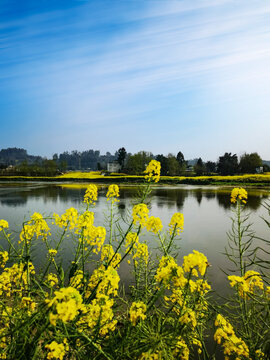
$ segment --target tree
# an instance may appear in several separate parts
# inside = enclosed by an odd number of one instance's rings
[[[179,164],[180,171],[185,171],[187,166],[186,161],[185,161],[183,153],[181,151],[177,154],[176,158]]]
[[[172,176],[179,175],[179,172],[180,168],[179,163],[176,158],[176,157],[171,154],[169,154],[168,157],[168,175]]]
[[[126,169],[129,174],[142,175],[145,169],[147,164],[149,163],[152,158],[153,160],[153,155],[143,151],[136,154],[132,155],[129,156],[127,160]]]
[[[238,170],[238,159],[236,154],[226,153],[225,152],[224,156],[219,157],[219,160],[217,166],[218,172],[222,175],[234,175]]]
[[[198,176],[202,175],[205,171],[205,166],[201,158],[200,157],[197,161],[197,162],[194,166],[194,170],[197,176]]]
[[[216,163],[211,161],[207,161],[205,164],[205,167],[206,171],[208,174],[213,173],[216,171]]]
[[[124,147],[121,148],[120,147],[117,153],[117,160],[121,167],[122,168],[123,168],[127,153]]]
[[[239,167],[241,173],[256,173],[256,168],[263,166],[261,157],[256,152],[254,153],[248,154],[246,153],[240,158]]]
[[[160,162],[161,166],[161,175],[163,175],[163,176],[168,174],[168,158],[163,155],[164,154],[160,154],[156,156],[156,160]]]

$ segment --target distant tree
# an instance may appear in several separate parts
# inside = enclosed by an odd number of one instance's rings
[[[124,165],[124,164],[127,154],[126,150],[123,146],[121,149],[120,147],[117,153],[117,160],[121,167],[122,169]]]
[[[173,176],[179,175],[180,167],[179,163],[176,158],[176,157],[171,154],[168,154],[168,175]]]
[[[58,155],[59,154],[55,153],[52,158],[56,163],[58,160]]]
[[[59,169],[61,172],[65,172],[67,168],[67,162],[64,160],[63,160],[60,162]]]
[[[160,154],[156,156],[156,160],[160,162],[161,166],[161,175],[163,175],[163,176],[168,174],[168,158],[163,155],[164,154]]]
[[[259,156],[257,152],[254,153],[248,154],[246,153],[240,158],[239,167],[241,173],[256,173],[256,168],[263,166],[261,157]]]
[[[184,158],[184,156],[182,152],[181,151],[177,154],[176,158],[179,164],[179,166],[180,172],[185,171],[187,166],[187,164]]]
[[[205,169],[206,171],[205,166],[201,158],[200,157],[197,161],[197,162],[194,166],[194,170],[197,176],[201,176],[205,171]]]
[[[207,161],[205,164],[205,169],[208,174],[213,173],[216,171],[216,163],[211,161]]]
[[[234,175],[238,170],[238,159],[236,154],[226,153],[223,156],[219,157],[219,162],[218,160],[217,168],[218,172],[222,175]]]
[[[153,155],[143,151],[136,154],[128,156],[126,167],[126,170],[129,174],[142,175],[146,167],[146,166],[153,157]]]

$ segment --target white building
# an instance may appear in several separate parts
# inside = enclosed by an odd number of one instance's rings
[[[107,171],[110,172],[118,172],[121,168],[120,164],[116,161],[108,163],[107,164]]]

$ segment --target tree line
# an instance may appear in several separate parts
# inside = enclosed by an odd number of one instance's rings
[[[51,160],[40,156],[28,155],[26,149],[14,148],[2,149],[0,152],[0,170],[3,175],[7,173],[19,175],[42,176],[42,175],[51,176],[67,171],[82,170],[101,170],[106,171],[108,163],[120,164],[117,168],[119,172],[138,175],[143,174],[146,166],[150,160],[155,159],[161,163],[161,175],[175,176],[210,175],[218,174],[223,175],[230,175],[248,173],[255,173],[262,170],[265,172],[270,170],[270,162],[263,161],[259,155],[255,152],[250,154],[245,153],[239,159],[236,154],[226,153],[218,158],[217,162],[209,161],[203,161],[201,157],[196,159],[190,160],[185,159],[183,154],[180,150],[176,156],[170,153],[166,156],[162,154],[154,155],[149,152],[142,151],[134,154],[128,153],[124,147],[121,147],[113,154],[107,151],[105,155],[101,155],[99,150],[89,150],[80,152],[76,150],[70,152],[66,151],[62,153],[53,155]]]

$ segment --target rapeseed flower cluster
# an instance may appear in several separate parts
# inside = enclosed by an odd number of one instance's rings
[[[159,217],[156,217],[152,216],[147,220],[146,227],[147,231],[150,231],[156,234],[160,232],[162,230],[163,226],[161,221]]]
[[[46,283],[50,286],[48,287],[53,287],[58,284],[58,278],[56,274],[49,273],[47,276]]]
[[[76,227],[78,218],[78,212],[75,208],[71,207],[65,211],[65,213],[60,216],[58,214],[54,213],[53,217],[54,215],[55,224],[61,228],[69,228],[69,230],[73,230]]]
[[[46,300],[47,306],[52,310],[49,314],[49,320],[52,325],[56,326],[57,321],[61,321],[64,323],[74,320],[80,311],[84,310],[83,302],[82,297],[78,290],[72,287],[68,287],[66,288],[62,288],[58,291],[55,291],[53,299],[49,300]]]
[[[35,310],[37,306],[37,303],[30,297],[22,297],[21,303],[21,307],[25,310],[24,311],[26,310],[28,315],[30,316]]]
[[[1,221],[0,219],[0,231],[1,231],[6,228],[7,230],[9,227],[9,225],[7,221],[2,219]]]
[[[173,276],[174,275],[177,273],[178,266],[173,257],[169,256],[163,256],[159,262],[159,265],[156,273],[155,278],[157,282],[162,282],[169,285],[169,283]]]
[[[36,212],[31,216],[31,220],[30,220],[25,224],[23,226],[22,230],[20,234],[20,238],[19,243],[25,241],[28,243],[36,236],[36,240],[40,237],[45,241],[50,234],[51,236],[50,230],[47,224],[42,215]]]
[[[45,349],[49,350],[48,351],[47,355],[47,359],[63,360],[64,358],[64,357],[69,350],[69,346],[67,342],[67,339],[64,339],[63,343],[60,343],[60,344],[55,341],[53,341],[49,344],[45,345]]]
[[[99,334],[103,336],[107,334],[110,331],[114,331],[116,327],[117,323],[117,319],[114,319],[114,314],[112,308],[114,304],[114,300],[108,296],[104,294],[99,293],[94,300],[92,300],[90,304],[85,306],[85,310],[83,314],[78,321],[77,324],[80,330],[81,331],[85,330],[89,330],[93,332],[97,329]]]
[[[139,360],[162,360],[162,355],[161,351],[157,351],[159,352],[153,352],[155,353],[149,352],[144,352],[140,355]]]
[[[250,270],[245,273],[243,277],[233,275],[229,276],[228,277],[228,281],[229,280],[232,287],[236,286],[240,297],[249,299],[249,294],[253,294],[254,292],[254,287],[256,287],[262,290],[263,290],[264,287],[262,279],[260,273]]]
[[[146,180],[150,182],[151,181],[158,182],[160,178],[161,165],[160,162],[159,162],[155,160],[151,160],[149,164],[148,164],[146,169],[144,172],[146,173],[145,178]]]
[[[50,257],[53,258],[57,255],[57,250],[55,249],[49,249],[48,252]]]
[[[70,282],[70,286],[75,287],[73,288],[79,289],[83,287],[83,281],[84,277],[83,272],[82,270],[77,270],[74,275],[75,276],[71,277]]]
[[[176,339],[178,340],[174,351],[174,354],[178,359],[183,360],[188,360],[189,358],[189,349],[186,343],[182,337],[180,336]]]
[[[231,193],[231,203],[236,203],[239,198],[239,201],[245,204],[248,196],[246,190],[242,188],[234,188]]]
[[[143,243],[138,243],[136,246],[136,251],[133,256],[134,262],[136,267],[138,265],[138,260],[139,260],[143,260],[146,265],[148,262],[149,255],[148,248],[147,244]],[[137,260],[135,259],[139,259]],[[135,249],[135,246],[134,247]]]
[[[251,360],[249,356],[249,349],[245,343],[242,339],[237,337],[234,331],[232,326],[222,315],[218,314],[215,321],[215,325],[217,329],[214,335],[214,339],[219,345],[223,342],[222,346],[223,348],[223,352],[225,356],[225,360],[229,360],[230,356],[234,356],[237,359],[246,359]]]
[[[115,253],[112,246],[109,244],[107,244],[103,246],[101,252],[101,261],[111,265],[113,268],[120,267],[121,255],[120,253]]]
[[[0,267],[4,268],[9,258],[8,256],[8,252],[6,251],[0,251]]]
[[[192,275],[197,276],[198,276],[198,272],[199,271],[202,276],[205,274],[207,266],[209,266],[208,261],[205,255],[193,249],[193,253],[183,257],[183,268],[185,272],[187,272],[192,271]],[[195,268],[196,266],[198,269],[198,271]]]
[[[116,296],[118,291],[119,284],[120,278],[116,270],[111,265],[106,268],[103,264],[100,267],[94,270],[90,278],[87,289],[86,293],[86,297],[90,296],[93,290],[95,290],[96,294],[99,294]]]
[[[169,230],[170,234],[173,234],[175,231],[179,236],[182,231],[183,231],[184,223],[184,217],[182,213],[174,213],[172,217],[169,226]]]
[[[114,184],[113,184],[109,186],[106,196],[107,197],[107,201],[111,200],[112,202],[113,203],[120,200],[117,200],[117,197],[119,197],[119,189],[118,185]]]
[[[86,192],[84,196],[84,202],[89,205],[91,205],[89,204],[95,205],[95,202],[97,199],[98,190],[96,185],[92,184],[90,184],[87,188]]]
[[[145,227],[147,223],[148,219],[149,209],[148,209],[146,204],[141,203],[134,206],[132,211],[133,223],[135,224],[139,223],[142,227]]]
[[[189,325],[194,330],[197,325],[196,315],[195,313],[192,309],[188,308],[185,308],[185,311],[183,315],[179,318],[179,322],[182,324],[184,324]]]
[[[30,281],[31,275],[35,275],[35,272],[33,264],[29,262],[28,267],[28,277],[27,274],[27,269],[23,263],[15,263],[11,268],[5,268],[3,272],[0,275],[0,296],[10,297],[15,294],[22,295],[23,291],[27,288],[28,284],[29,279]]]
[[[146,315],[145,315],[147,308],[146,304],[141,301],[137,301],[139,302],[134,302],[132,303],[129,311],[130,319],[131,322],[134,327],[137,324],[138,320],[144,320],[146,319]]]
[[[12,308],[8,306],[7,306],[0,308],[0,359],[7,359],[6,351],[9,343],[10,343],[11,339],[10,332],[10,321],[12,314]]]
[[[147,264],[149,256],[148,248],[147,244],[139,242],[139,238],[137,234],[135,233],[129,232],[126,237],[125,248],[126,246],[126,253],[132,252],[132,257],[134,261],[135,266],[139,265],[138,264],[139,259],[140,260],[144,261],[145,264]],[[127,263],[130,263],[129,259]]]
[[[85,211],[85,212],[80,215],[79,215],[76,227],[75,233],[79,235],[82,230],[82,236],[84,236],[83,231],[83,230],[88,228],[92,226],[94,223],[94,212],[89,211]]]

